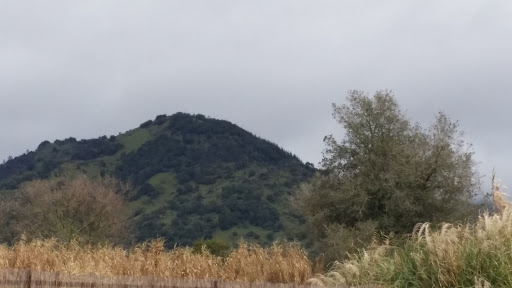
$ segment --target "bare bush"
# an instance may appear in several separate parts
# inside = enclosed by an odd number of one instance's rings
[[[114,178],[108,177],[92,180],[83,175],[73,178],[69,177],[47,180],[35,180],[24,184],[10,197],[1,203],[0,220],[4,228],[0,235],[3,241],[12,243],[23,235],[27,238],[32,239],[37,238],[41,239],[56,238],[62,241],[69,241],[75,238],[79,238],[86,243],[112,242],[119,243],[125,240],[128,235],[129,224],[125,215],[125,203],[123,194],[131,190]]]

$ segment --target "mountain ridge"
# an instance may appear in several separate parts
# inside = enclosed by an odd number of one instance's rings
[[[194,115],[180,112],[169,116],[160,114],[153,120],[148,120],[136,128],[114,136],[83,140],[72,138],[51,142],[43,141],[35,150],[16,157],[0,165],[0,189],[14,189],[25,181],[50,177],[64,173],[83,173],[91,177],[111,175],[135,185],[139,189],[128,200],[134,225],[134,239],[138,242],[157,237],[164,237],[170,245],[178,244],[189,245],[199,239],[221,238],[232,243],[242,236],[267,245],[276,238],[306,238],[300,232],[303,219],[291,206],[288,199],[297,185],[307,180],[315,171],[311,165],[306,165],[296,156],[273,143],[257,136],[228,121],[210,118],[200,114]]]

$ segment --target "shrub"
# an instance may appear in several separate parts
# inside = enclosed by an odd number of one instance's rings
[[[23,184],[19,189],[15,191],[13,196],[0,203],[0,221],[2,228],[0,235],[3,241],[11,243],[25,234],[28,238],[38,238],[43,239],[56,238],[62,241],[70,241],[76,237],[88,243],[110,242],[119,243],[127,239],[129,227],[125,214],[124,193],[130,191],[130,188],[110,177],[92,180],[82,175],[74,178],[69,177],[46,180],[36,180]]]
[[[512,215],[512,205],[506,201],[503,193],[499,191],[499,186],[493,183],[493,199],[499,213],[493,214],[485,211],[475,224],[457,225],[445,223],[433,230],[431,223],[423,223],[416,225],[412,235],[401,244],[389,239],[378,245],[376,241],[369,247],[351,255],[348,260],[337,264],[330,272],[324,275],[318,275],[309,282],[326,285],[342,284],[350,285],[383,284],[395,287],[512,287]]]

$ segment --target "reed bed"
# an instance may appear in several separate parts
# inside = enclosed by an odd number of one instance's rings
[[[157,240],[139,245],[129,250],[107,245],[80,245],[76,240],[66,244],[62,244],[55,240],[35,240],[30,242],[22,241],[10,247],[4,245],[0,246],[0,269],[29,269],[34,271],[59,272],[75,275],[87,275],[150,277],[185,279],[215,279],[223,281],[256,282],[303,284],[312,276],[312,267],[305,252],[300,246],[289,243],[276,244],[267,248],[242,242],[226,257],[214,256],[204,249],[201,253],[195,253],[189,248],[178,248],[171,250],[165,250],[163,240]]]
[[[494,214],[486,212],[481,215],[476,223],[464,225],[443,224],[435,229],[428,223],[419,224],[415,228],[412,236],[404,242],[395,247],[389,240],[379,244],[376,243],[354,255],[342,263],[336,263],[331,271],[322,275],[317,275],[308,282],[312,284],[331,286],[332,285],[354,285],[375,284],[393,287],[512,287],[512,207],[493,180],[493,196],[496,209]]]

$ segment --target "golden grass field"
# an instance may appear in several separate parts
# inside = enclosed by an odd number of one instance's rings
[[[227,281],[254,282],[287,283],[302,284],[312,277],[312,266],[305,252],[300,246],[292,244],[276,244],[268,248],[263,248],[253,244],[242,243],[225,258],[214,256],[205,251],[201,253],[193,253],[190,248],[177,248],[166,252],[162,239],[139,245],[129,250],[111,246],[84,246],[74,242],[63,245],[54,240],[26,242],[22,241],[11,247],[0,246],[0,269],[30,269],[36,271],[59,272],[76,275],[83,274],[90,274],[110,276],[143,276],[169,278],[215,279]]]

